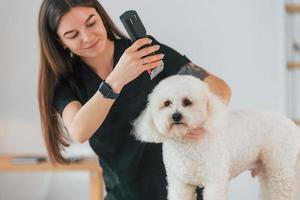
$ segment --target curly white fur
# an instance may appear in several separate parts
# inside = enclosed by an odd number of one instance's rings
[[[277,113],[269,112],[243,111],[231,111],[214,95],[210,92],[206,84],[193,76],[185,75],[175,75],[165,79],[158,84],[149,96],[149,102],[147,107],[133,123],[134,127],[133,134],[140,140],[147,142],[163,143],[163,157],[167,173],[168,185],[168,200],[190,200],[195,199],[195,186],[204,187],[204,200],[227,200],[227,189],[229,180],[249,168],[259,177],[261,189],[261,200],[291,200],[295,198],[296,184],[296,171],[300,169],[300,131],[293,121]],[[189,133],[189,129],[204,127],[205,135],[199,140],[192,140],[185,137]]]

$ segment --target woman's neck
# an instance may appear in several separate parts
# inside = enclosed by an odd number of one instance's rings
[[[114,41],[108,40],[107,39],[107,43],[105,49],[102,54],[98,56],[93,58],[83,59],[84,62],[88,64],[93,71],[102,79],[107,79],[105,78],[109,75],[113,68],[114,48]]]

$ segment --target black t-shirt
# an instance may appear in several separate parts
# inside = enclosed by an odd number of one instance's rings
[[[148,95],[159,81],[169,76],[177,73],[182,66],[189,62],[189,59],[164,44],[160,44],[160,52],[165,54],[164,60],[164,70],[158,76],[151,80],[147,72],[142,73],[139,77],[127,84],[122,90],[119,96],[113,104],[106,118],[99,128],[89,140],[90,146],[99,157],[101,167],[103,168],[104,178],[107,191],[106,200],[164,200],[167,198],[166,181],[166,175],[162,159],[162,151],[161,144],[145,143],[136,140],[130,133],[132,127],[131,123],[141,112],[146,107]],[[101,82],[101,78],[83,62],[79,61],[72,76],[66,80],[64,80],[57,86],[54,98],[54,105],[57,111],[61,113],[66,105],[73,100],[77,100],[84,104],[96,93]],[[115,46],[114,59],[114,67],[123,53],[131,44],[131,40],[121,39],[114,42]],[[153,43],[158,43],[153,37]]]

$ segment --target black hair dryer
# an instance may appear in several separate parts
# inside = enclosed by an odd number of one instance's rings
[[[139,39],[147,37],[147,35],[146,30],[143,24],[136,11],[134,10],[131,10],[127,11],[120,16],[120,20],[121,20],[131,40],[134,42]],[[150,76],[151,81],[154,78],[162,71],[164,67],[164,63],[162,61],[162,64],[151,70],[147,70],[147,71]],[[149,46],[150,46],[149,43],[148,45],[144,45],[142,48]],[[154,55],[157,53],[152,53],[148,55]]]

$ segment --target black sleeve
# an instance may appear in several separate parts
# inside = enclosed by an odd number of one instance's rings
[[[169,75],[172,75],[177,73],[180,69],[183,66],[190,62],[190,61],[186,56],[181,54],[172,48],[166,45],[159,42],[153,37],[149,35],[148,37],[152,40],[152,44],[159,44],[160,46],[158,53],[162,53],[165,55],[163,59],[164,64],[165,68],[164,70],[166,70]]]
[[[67,104],[74,100],[78,100],[79,102],[79,99],[74,93],[69,85],[65,82],[63,83],[59,83],[56,87],[53,102],[54,107],[58,113],[59,112],[61,116],[63,111],[63,110]]]

